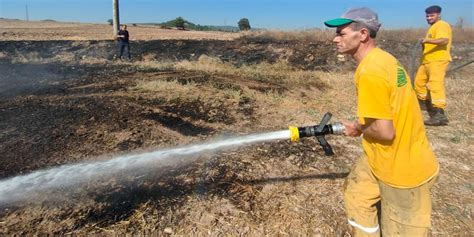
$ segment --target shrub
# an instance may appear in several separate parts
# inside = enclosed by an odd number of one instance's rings
[[[248,19],[247,18],[243,18],[239,20],[238,25],[239,29],[242,31],[246,31],[251,29],[251,27]]]
[[[185,20],[181,17],[179,17],[175,19],[175,25],[178,29],[183,30],[185,29]]]

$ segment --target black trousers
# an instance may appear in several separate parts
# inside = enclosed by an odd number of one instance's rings
[[[130,44],[127,42],[120,42],[118,43],[119,51],[119,58],[122,58],[123,52],[124,54],[124,49],[126,49],[127,55],[129,60],[130,58],[131,60],[130,49]]]

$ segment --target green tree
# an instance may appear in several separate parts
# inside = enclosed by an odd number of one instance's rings
[[[242,31],[246,31],[251,29],[251,27],[248,19],[247,18],[243,18],[239,20],[238,25],[239,29]]]
[[[178,29],[183,30],[185,29],[185,20],[181,17],[179,17],[175,19],[175,25]]]
[[[107,22],[110,24],[108,25],[113,25],[113,20],[112,19],[108,19]]]

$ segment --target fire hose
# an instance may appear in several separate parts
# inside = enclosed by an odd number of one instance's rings
[[[297,127],[291,126],[289,127],[290,133],[290,141],[297,141],[301,138],[308,137],[316,137],[320,145],[323,149],[326,156],[334,155],[332,148],[324,136],[330,134],[336,135],[340,135],[344,134],[345,128],[343,124],[339,122],[332,124],[328,124],[328,123],[332,116],[332,114],[328,112],[323,117],[321,121],[318,125],[311,126]]]

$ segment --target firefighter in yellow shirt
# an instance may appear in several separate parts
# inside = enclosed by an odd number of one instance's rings
[[[418,70],[415,79],[415,88],[421,107],[428,111],[430,118],[425,121],[425,125],[434,126],[438,126],[447,125],[449,121],[445,113],[446,102],[445,81],[445,76],[450,60],[451,62],[450,50],[452,42],[452,31],[450,25],[446,22],[441,20],[441,7],[435,5],[429,7],[425,10],[427,23],[431,25],[425,37],[421,41],[423,48],[423,56],[421,60],[421,65]]]
[[[357,111],[358,121],[344,123],[346,135],[356,137],[362,136],[363,155],[357,160],[344,185],[344,201],[349,223],[353,228],[356,236],[409,236],[428,236],[431,223],[431,205],[430,190],[437,177],[439,165],[427,139],[422,116],[415,93],[404,68],[392,55],[376,47],[375,38],[380,26],[377,14],[368,8],[356,8],[348,11],[339,18],[324,22],[326,26],[336,28],[336,35],[333,41],[340,53],[349,54],[357,61],[358,65],[355,74],[355,81],[357,92]],[[376,207],[379,202],[381,206],[380,227]]]

